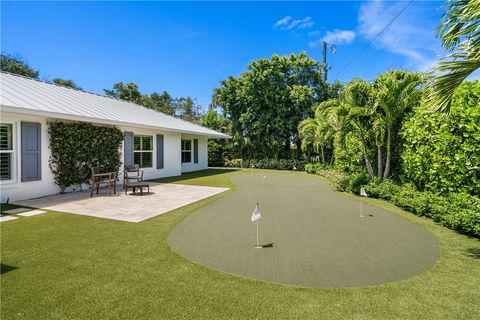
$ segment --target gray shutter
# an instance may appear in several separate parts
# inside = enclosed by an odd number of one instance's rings
[[[21,181],[24,182],[41,180],[41,124],[37,123],[21,122]]]
[[[157,163],[156,168],[159,169],[163,169],[164,167],[164,136],[162,135],[156,135],[156,139],[157,157]]]
[[[193,142],[194,161],[194,163],[198,163],[198,139],[194,139]]]
[[[134,165],[134,136],[132,132],[125,132],[124,135],[124,166],[127,166]]]

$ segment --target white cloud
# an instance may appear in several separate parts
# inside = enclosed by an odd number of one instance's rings
[[[440,43],[435,36],[435,30],[436,26],[428,15],[432,13],[425,10],[420,4],[414,3],[407,8],[393,23],[374,40],[373,45],[374,48],[381,49],[406,57],[406,67],[424,71],[434,64],[438,59],[438,55],[441,51]],[[358,19],[359,27],[359,34],[368,40],[373,40],[382,30],[405,6],[404,2],[397,3],[377,1],[374,1],[363,4],[360,8]]]
[[[332,31],[327,31],[324,37],[318,39],[313,41],[309,42],[309,46],[315,48],[313,47],[317,47],[321,45],[323,41],[327,42],[327,43],[339,45],[340,44],[346,44],[350,43],[354,40],[356,36],[356,32],[349,30],[345,30],[335,29]]]
[[[306,29],[312,27],[315,23],[312,19],[312,18],[308,16],[302,19],[298,19],[292,20],[292,16],[287,16],[277,21],[274,25],[275,28],[279,28],[283,30],[291,30],[296,28],[299,29]]]
[[[331,43],[339,44],[346,43],[350,43],[355,39],[356,35],[357,34],[353,31],[349,30],[344,30],[336,29],[333,31],[327,31],[325,36],[323,38],[324,41]]]
[[[291,16],[287,16],[277,21],[274,25],[274,27],[278,27],[283,26],[288,24],[292,18]]]

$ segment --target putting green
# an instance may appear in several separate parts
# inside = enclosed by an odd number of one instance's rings
[[[360,200],[332,190],[318,177],[304,174],[268,172],[266,181],[262,185],[262,175],[258,170],[254,173],[244,171],[233,176],[231,181],[238,187],[234,192],[201,208],[176,226],[169,235],[169,243],[178,253],[196,262],[221,271],[259,280],[308,287],[355,287],[376,285],[408,278],[429,269],[439,257],[439,248],[435,240],[425,231],[416,225],[384,210],[364,203],[363,207],[365,217],[360,217]],[[256,225],[249,220],[257,202],[259,202],[262,216],[259,223],[260,244],[266,247],[256,250]]]

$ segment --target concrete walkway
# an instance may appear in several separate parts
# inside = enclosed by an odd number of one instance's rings
[[[16,202],[18,205],[45,209],[51,211],[56,211],[131,222],[139,222],[162,214],[189,204],[228,190],[225,188],[221,188],[175,184],[162,184],[149,182],[150,186],[150,194],[139,195],[135,195],[129,192],[126,196],[121,186],[118,189],[116,195],[108,196],[108,191],[104,189],[97,195],[90,197],[90,191],[75,192]]]

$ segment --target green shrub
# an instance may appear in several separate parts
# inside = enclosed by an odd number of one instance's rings
[[[349,176],[342,172],[338,170],[332,169],[321,169],[317,171],[317,174],[326,178],[332,183],[336,190],[341,191],[346,191],[349,185]]]
[[[454,193],[443,195],[439,195],[429,191],[417,191],[414,186],[406,184],[401,186],[394,183],[390,180],[386,180],[381,183],[378,181],[370,181],[365,187],[367,193],[370,197],[384,199],[392,202],[399,207],[420,216],[426,216],[431,218],[435,221],[451,229],[456,230],[469,235],[480,237],[480,198],[464,193]]]
[[[226,167],[243,168],[244,166],[244,161],[241,159],[236,159],[228,160],[229,159],[225,160],[224,166]]]
[[[453,97],[450,115],[432,111],[426,105],[416,109],[413,115],[403,126],[401,133],[404,140],[402,155],[402,181],[414,183],[419,190],[429,190],[435,192],[466,192],[480,197],[480,81],[464,82],[457,90]]]
[[[309,163],[305,165],[305,171],[310,174],[315,174],[320,170],[324,168],[325,167],[321,164],[323,163]]]
[[[369,181],[369,177],[368,176],[365,172],[361,172],[361,173],[354,174],[354,175],[350,177],[346,191],[352,192],[356,194],[359,194],[361,187],[365,186]]]
[[[87,123],[81,123],[49,122],[49,129],[51,155],[49,161],[49,166],[53,173],[55,182],[63,193],[68,187],[76,188],[80,187],[84,184],[88,183],[91,176],[91,167],[99,165],[103,166],[106,171],[113,172],[117,172],[121,164],[121,150],[123,138],[123,133],[118,128],[97,126]]]
[[[250,168],[268,169],[277,170],[294,170],[303,171],[305,168],[305,162],[300,160],[284,159],[253,159],[247,160],[239,159],[225,160],[225,167]]]

